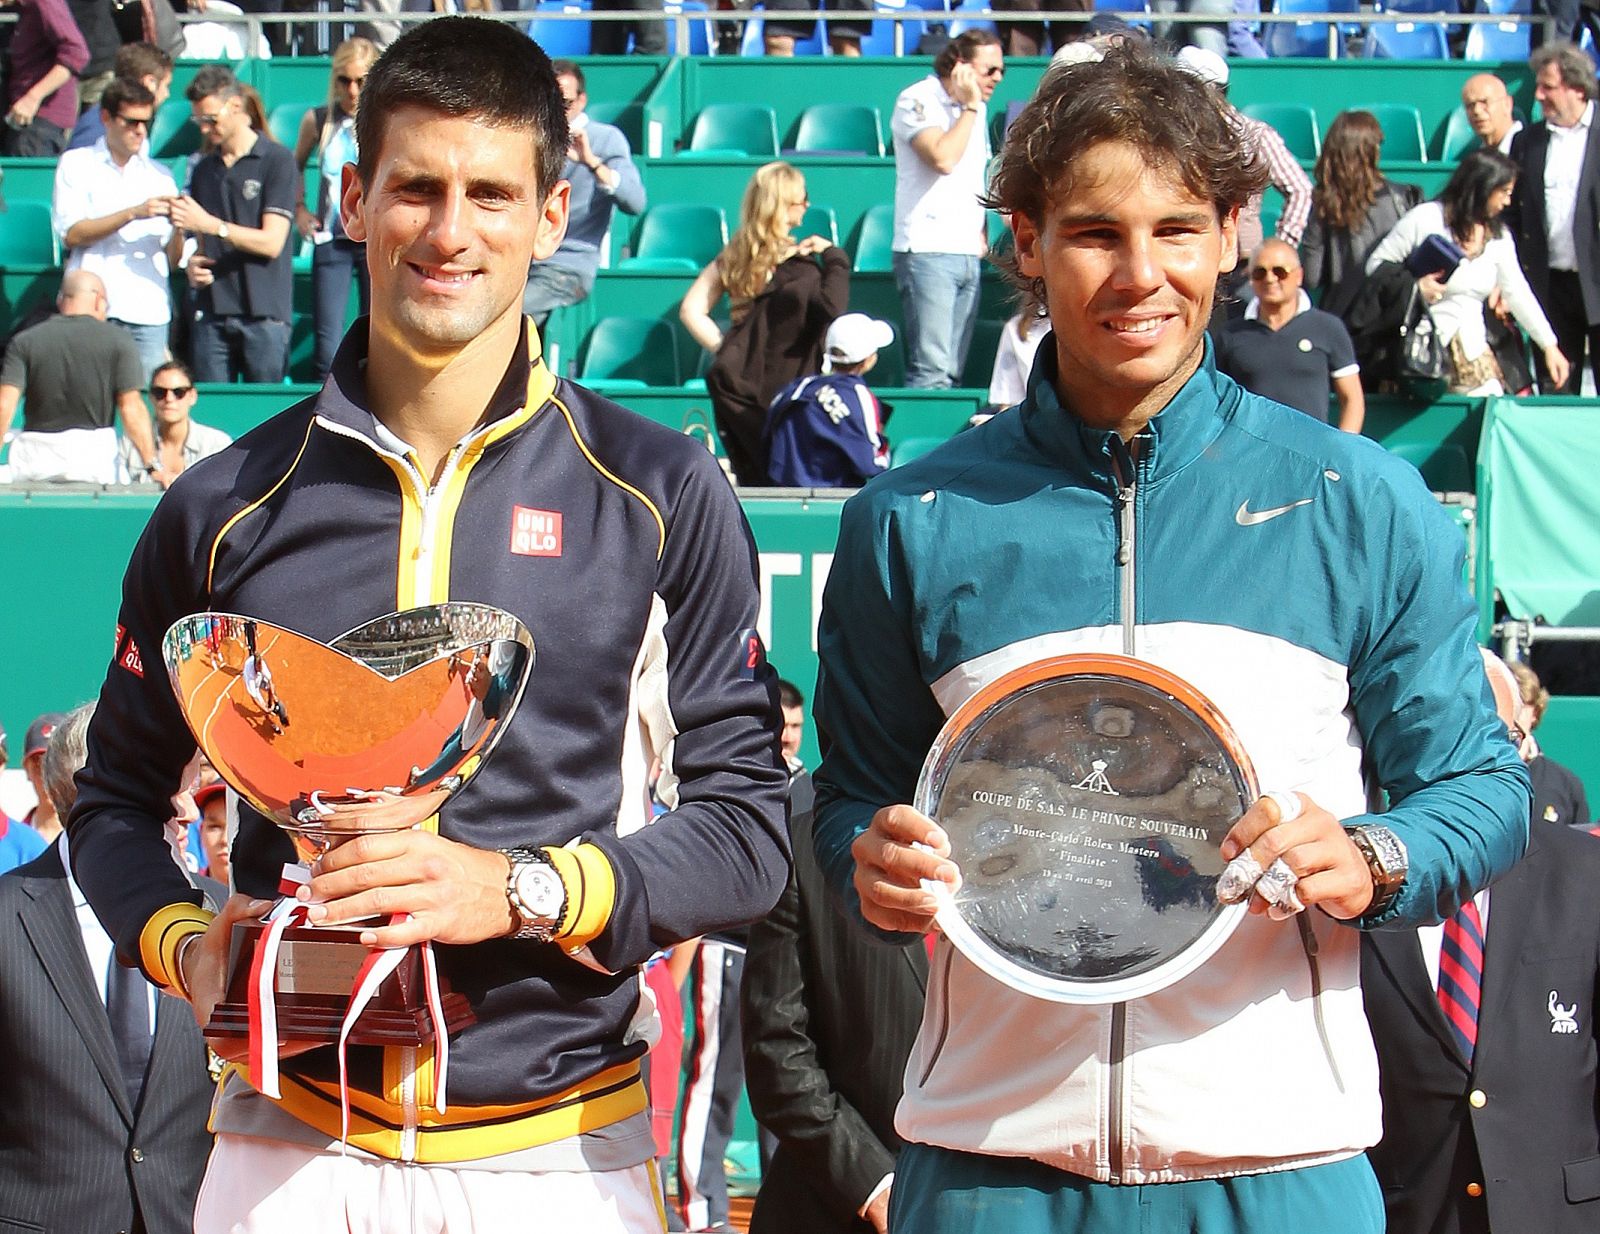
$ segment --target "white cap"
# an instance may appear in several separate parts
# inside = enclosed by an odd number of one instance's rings
[[[825,341],[825,357],[833,365],[853,365],[861,362],[893,341],[895,336],[892,326],[885,322],[861,313],[848,313],[836,319],[828,329]]]
[[[1204,81],[1219,86],[1227,86],[1230,75],[1230,70],[1226,59],[1214,51],[1195,46],[1186,46],[1177,53],[1176,60],[1180,67]]]

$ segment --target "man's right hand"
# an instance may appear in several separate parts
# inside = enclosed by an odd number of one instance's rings
[[[933,926],[938,900],[920,885],[925,878],[943,882],[953,893],[960,885],[959,869],[950,859],[949,839],[934,822],[908,805],[890,805],[877,811],[868,828],[851,844],[856,866],[854,880],[865,920],[883,930],[924,934]]]
[[[196,254],[191,256],[185,268],[187,280],[192,287],[199,288],[209,286],[214,282],[215,276],[212,268],[214,264],[212,259]]]
[[[976,106],[981,100],[981,90],[977,72],[970,63],[960,62],[951,70],[949,92],[956,102],[964,106]]]

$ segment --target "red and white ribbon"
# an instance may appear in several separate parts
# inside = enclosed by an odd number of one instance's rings
[[[269,924],[252,957],[247,998],[248,1042],[250,1075],[258,1091],[271,1098],[280,1098],[278,1038],[275,995],[278,955],[284,934],[290,927],[306,923],[309,906],[299,903],[294,897],[296,889],[310,880],[309,868],[298,864],[284,864],[279,886],[280,896],[264,919]]]

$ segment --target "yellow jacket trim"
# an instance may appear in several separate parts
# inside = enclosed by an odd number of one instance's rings
[[[525,1150],[598,1129],[645,1111],[649,1102],[636,1061],[602,1072],[563,1092],[536,1102],[509,1106],[452,1106],[444,1115],[428,1108],[420,1109],[413,1160],[425,1164],[443,1164],[468,1161]],[[353,1089],[351,1093],[350,1145],[388,1160],[399,1160],[403,1134],[400,1108]],[[282,1075],[280,1107],[336,1142],[341,1128],[338,1086]],[[248,1080],[248,1068],[235,1062],[229,1065]]]
[[[177,951],[183,940],[195,934],[205,932],[216,914],[193,904],[183,902],[163,907],[150,917],[139,935],[140,962],[149,979],[159,986],[185,992],[177,965]]]
[[[288,470],[261,496],[237,512],[226,521],[213,539],[208,561],[206,580],[206,589],[208,596],[212,593],[216,559],[222,541],[238,522],[269,500],[294,472],[305,452],[315,423],[314,419],[308,424],[305,436]]]
[[[616,890],[615,872],[604,851],[592,844],[581,844],[573,848],[550,846],[544,849],[561,878],[567,893],[567,909],[554,939],[566,950],[573,951],[585,946],[601,934],[609,923],[615,906]]]
[[[561,412],[567,423],[570,434],[580,451],[595,470],[609,481],[642,502],[651,514],[658,528],[658,545],[656,557],[659,562],[664,552],[665,538],[664,520],[656,505],[639,489],[623,480],[601,464],[591,451],[579,432],[570,409],[560,399],[552,397],[552,402]]]

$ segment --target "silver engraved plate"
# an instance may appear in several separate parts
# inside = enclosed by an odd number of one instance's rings
[[[1246,912],[1245,905],[1223,906],[1215,897],[1222,839],[1259,794],[1251,763],[1221,713],[1183,679],[1146,663],[1116,655],[1070,655],[1038,662],[1006,674],[980,691],[950,717],[927,756],[914,804],[946,830],[962,880],[958,892],[942,895],[937,923],[957,948],[982,970],[1017,990],[1051,1001],[1092,1004],[1116,1002],[1152,994],[1192,972],[1221,946]]]

